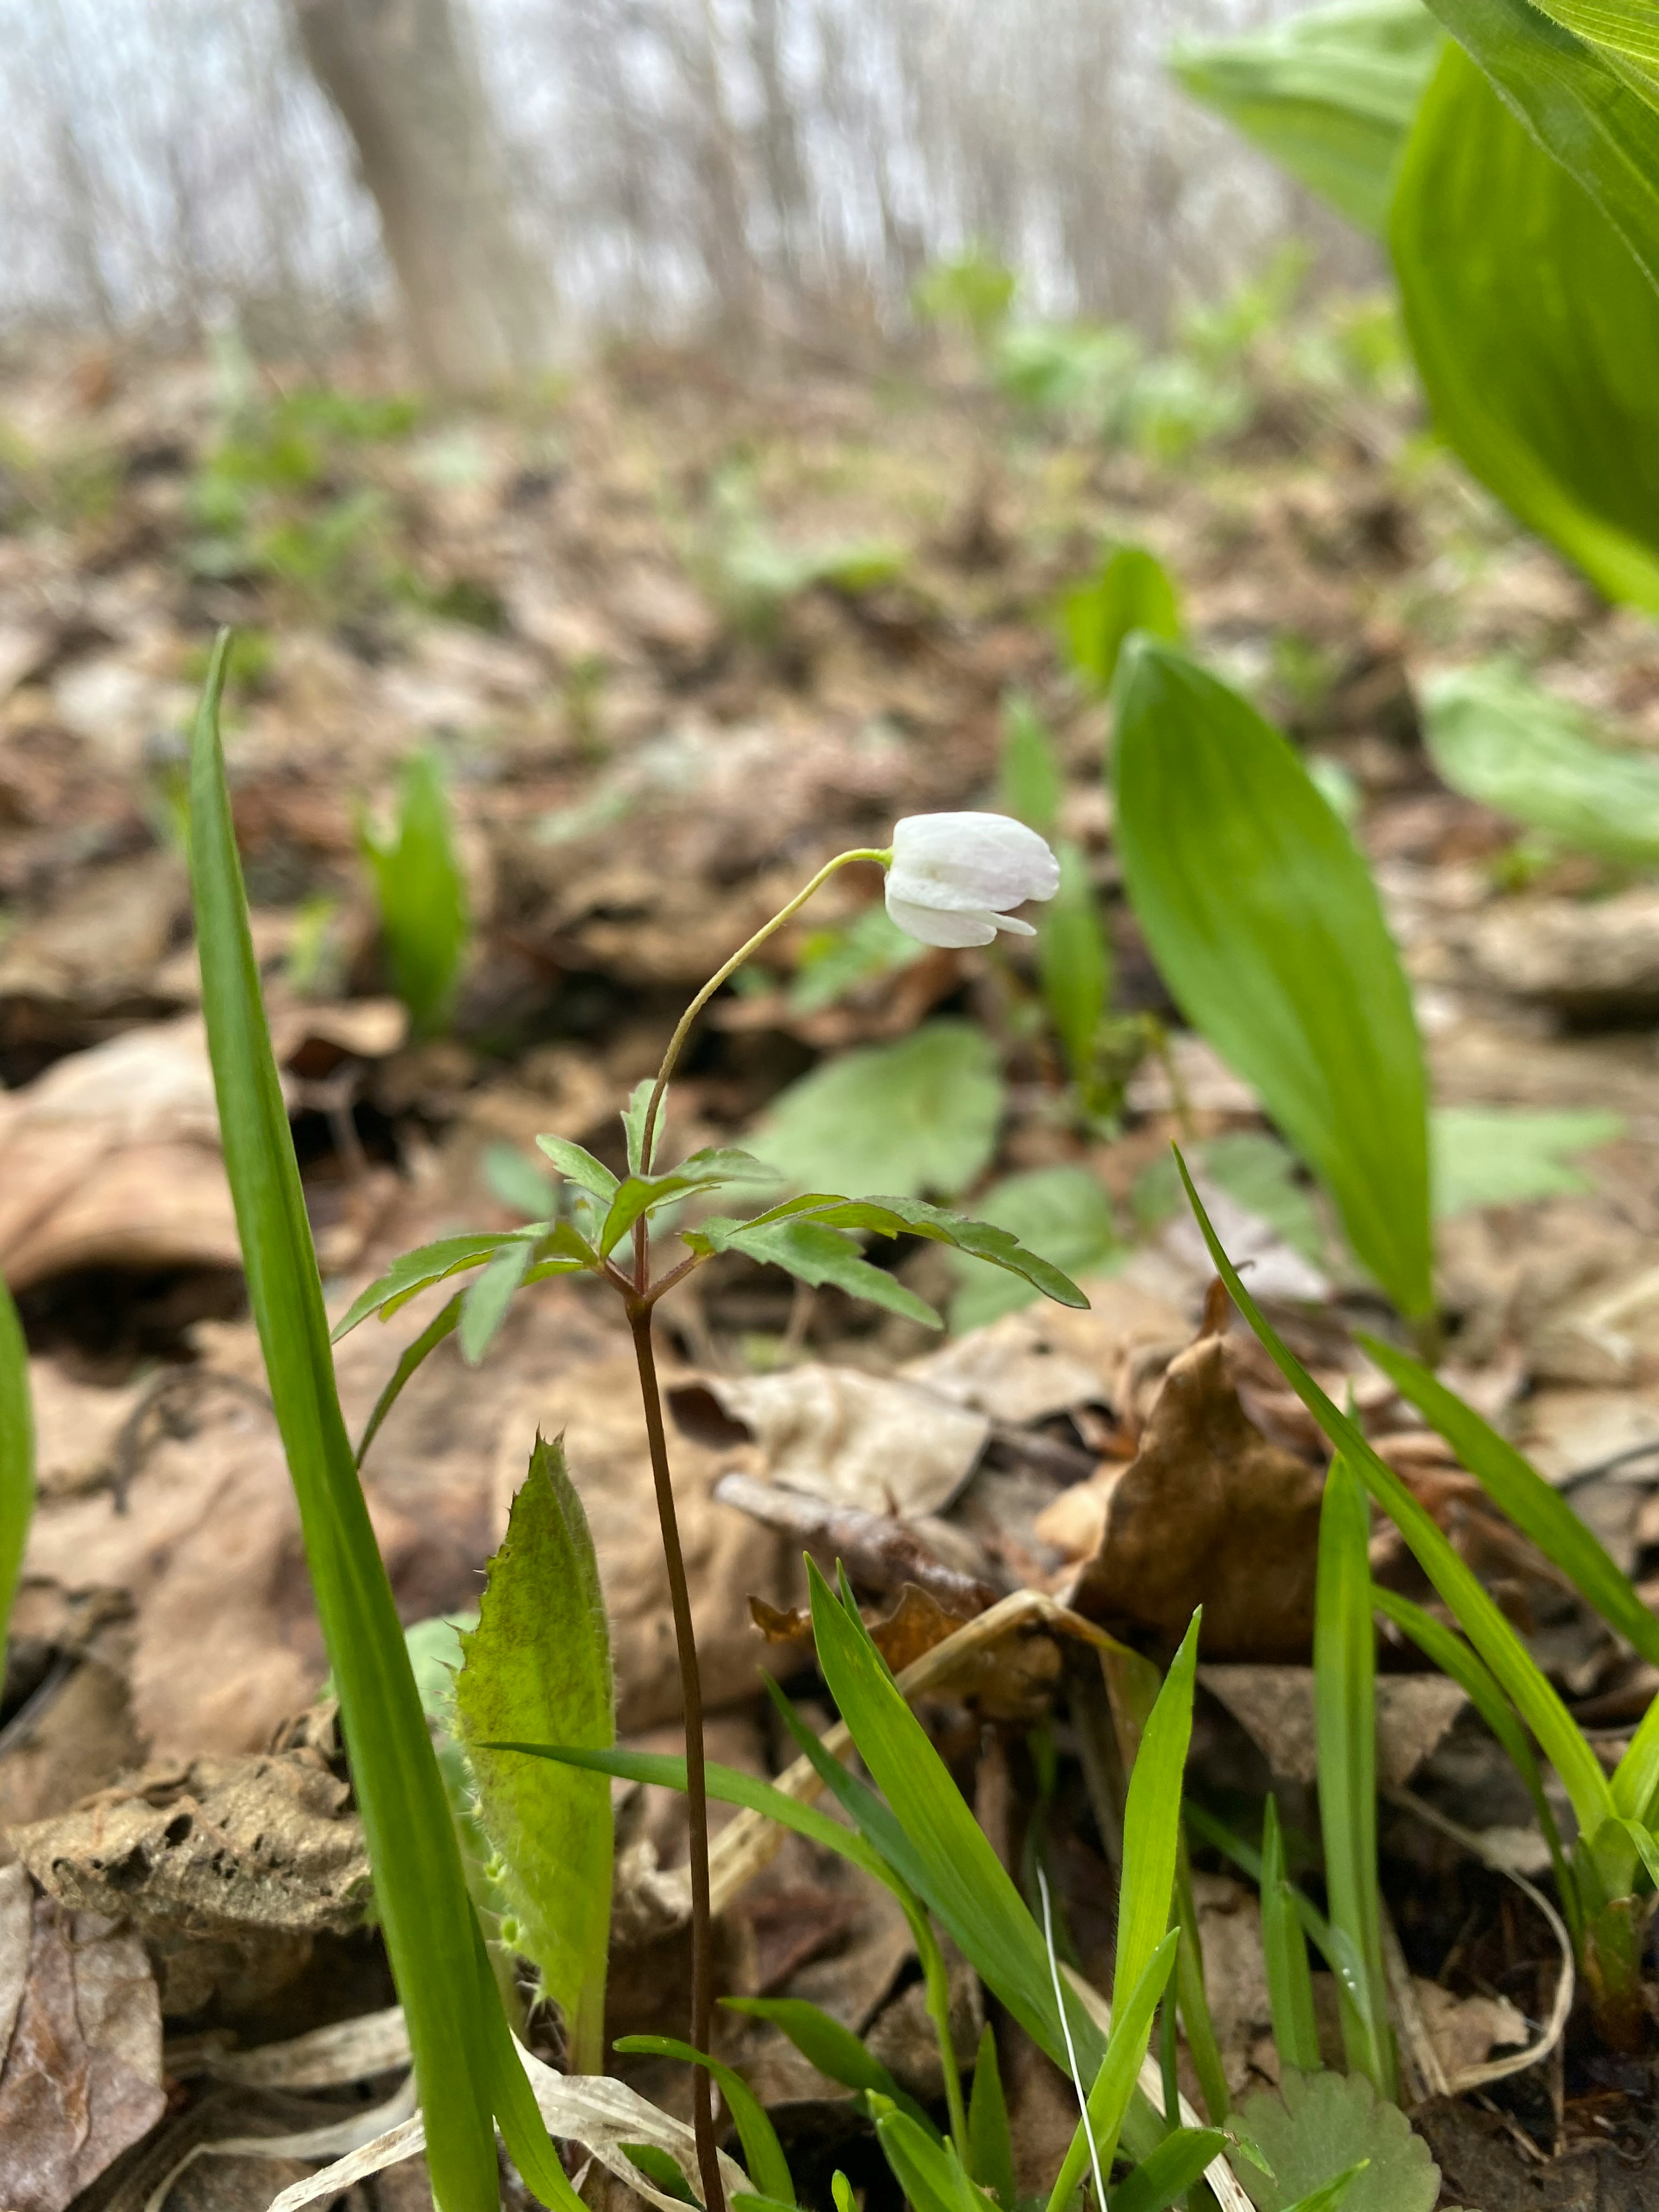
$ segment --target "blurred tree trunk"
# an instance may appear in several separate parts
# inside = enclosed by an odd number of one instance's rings
[[[466,24],[452,0],[290,0],[303,49],[313,74],[351,133],[361,178],[376,203],[385,243],[398,280],[410,334],[426,376],[447,392],[483,392],[548,363],[553,330],[552,289],[546,274],[515,234],[504,151]]]

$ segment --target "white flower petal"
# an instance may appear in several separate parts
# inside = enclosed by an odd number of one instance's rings
[[[1052,897],[1059,884],[1059,864],[1042,837],[1008,816],[967,811],[906,817],[896,824],[893,842],[893,868],[902,882],[901,895],[959,908],[968,902],[994,910],[1009,909],[1027,899]]]
[[[890,877],[886,899],[888,915],[901,930],[925,945],[957,949],[989,944],[996,935],[1000,920],[984,909],[949,908],[911,901],[896,894]]]
[[[1037,933],[1034,925],[1017,916],[1000,914],[996,918],[996,927],[1006,933],[1035,938]]]

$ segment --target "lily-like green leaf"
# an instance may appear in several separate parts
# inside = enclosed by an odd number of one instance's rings
[[[1062,839],[1056,847],[1060,883],[1054,898],[1044,906],[1038,921],[1037,963],[1044,1003],[1074,1082],[1087,1084],[1094,1068],[1097,1040],[1111,987],[1111,957],[1085,855],[1077,844]]]
[[[1054,737],[1030,700],[1021,692],[1010,693],[1004,702],[1004,732],[1000,766],[1000,809],[1024,823],[1046,839],[1052,839],[1065,793],[1066,778]]]
[[[287,1115],[265,1024],[218,736],[217,712],[229,641],[224,632],[216,647],[191,744],[191,866],[207,1031],[224,1148],[252,1308],[295,1496],[318,1611],[334,1679],[388,1954],[408,2025],[435,2197],[447,2212],[495,2212],[500,2185],[491,2122],[501,2045],[513,2051],[464,1879],[459,1848],[387,1577],[372,1531],[337,1395],[320,1288]],[[527,2171],[538,2154],[515,2119]]]
[[[380,839],[365,823],[361,843],[376,889],[385,952],[393,988],[408,1007],[416,1034],[429,1036],[441,1026],[453,997],[470,933],[465,884],[455,849],[453,823],[441,764],[435,753],[428,748],[414,755],[404,768],[395,831],[390,839]]]
[[[1653,436],[1652,364],[1659,359],[1659,289],[1617,228],[1568,170],[1546,152],[1458,45],[1444,52],[1403,154],[1390,230],[1407,332],[1439,430],[1469,469],[1525,524],[1554,544],[1609,598],[1659,611],[1659,441]],[[1659,208],[1659,115],[1644,108],[1650,225]],[[1568,38],[1537,17],[1543,36]],[[1600,115],[1580,130],[1586,139],[1600,127]]]
[[[797,2201],[793,2178],[775,2126],[746,2082],[730,2067],[678,2039],[659,2035],[643,2034],[618,2039],[614,2047],[619,2053],[647,2053],[670,2057],[706,2069],[719,2086],[738,2134],[750,2177],[764,2197],[771,2204],[793,2207]]]
[[[1132,902],[1164,977],[1189,1019],[1258,1092],[1279,1128],[1332,1194],[1355,1254],[1409,1317],[1432,1311],[1426,1084],[1410,993],[1364,859],[1285,739],[1235,692],[1177,651],[1140,637],[1127,647],[1115,692],[1117,720],[1114,765],[1118,847]]]
[[[3,1665],[9,1620],[30,1527],[35,1495],[33,1419],[26,1344],[16,1310],[3,1279],[0,1277],[0,1662]]]
[[[613,1837],[610,1790],[603,1777],[567,1766],[531,1762],[490,1747],[506,1735],[547,1738],[604,1749],[614,1743],[614,1704],[608,1630],[591,1534],[559,1445],[538,1437],[525,1482],[514,1500],[506,1538],[489,1564],[477,1629],[460,1635],[464,1662],[455,1686],[455,1725],[477,1778],[479,1816],[501,1863],[499,1886],[518,1927],[513,1947],[532,1963],[564,2017],[574,2070],[602,2071],[605,1990],[609,1941]]]
[[[1103,696],[1110,690],[1123,644],[1137,629],[1170,642],[1178,641],[1183,633],[1178,598],[1170,577],[1154,555],[1143,547],[1122,544],[1108,553],[1098,575],[1066,592],[1060,607],[1060,630],[1072,665],[1091,688]],[[1042,824],[1032,823],[1046,835]]]

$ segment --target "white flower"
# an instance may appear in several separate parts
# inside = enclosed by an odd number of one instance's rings
[[[1009,911],[1027,900],[1052,898],[1060,879],[1058,862],[1043,838],[1011,817],[981,812],[921,814],[902,819],[896,826],[886,886],[886,911],[901,930],[927,945],[957,948],[989,944],[999,931],[1034,936],[1033,927]]]

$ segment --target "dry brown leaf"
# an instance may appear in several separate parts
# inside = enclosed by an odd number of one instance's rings
[[[1010,1426],[1022,1426],[1089,1404],[1105,1404],[1121,1414],[1139,1375],[1188,1342],[1191,1326],[1180,1310],[1160,1297],[1118,1277],[1086,1280],[1090,1308],[1076,1310],[1043,1304],[1020,1310],[906,1364],[901,1374],[933,1394]]]
[[[994,1604],[999,1592],[976,1573],[964,1571],[964,1564],[977,1566],[985,1564],[971,1536],[954,1524],[933,1518],[916,1523],[825,1501],[736,1471],[721,1475],[714,1490],[717,1503],[735,1507],[789,1540],[791,1552],[803,1546],[813,1553],[824,1571],[832,1575],[842,1565],[855,1585],[880,1593],[916,1584],[964,1620]]]
[[[1200,1681],[1226,1706],[1262,1751],[1276,1775],[1310,1784],[1317,1778],[1313,1673],[1309,1667],[1265,1665],[1206,1665],[1199,1669]],[[1437,1746],[1467,1701],[1459,1685],[1437,1674],[1378,1676],[1376,1686],[1376,1743],[1379,1780],[1387,1786],[1402,1786]]]
[[[52,1897],[38,1896],[22,1866],[0,1869],[0,2200],[13,2212],[60,2212],[126,2148],[144,2136],[163,2113],[161,2017],[155,1985],[141,1942],[112,1918],[64,1909]]]
[[[1413,1980],[1425,2025],[1447,2074],[1455,2079],[1466,2069],[1483,2064],[1497,2047],[1522,2048],[1530,2041],[1532,2031],[1525,2017],[1513,2003],[1501,1996],[1476,1995],[1461,1998],[1432,1982],[1414,1975]]]
[[[930,1594],[911,1583],[900,1589],[896,1604],[884,1618],[865,1618],[872,1639],[893,1673],[902,1670],[963,1626],[970,1615],[949,1613]],[[779,1608],[752,1595],[748,1601],[751,1618],[769,1645],[789,1647],[793,1653],[805,1653],[812,1648],[811,1614],[803,1608]]]
[[[1224,1339],[1202,1335],[1170,1364],[1133,1462],[1113,1488],[1101,1547],[1078,1575],[1068,1603],[1115,1632],[1154,1633],[1172,1646],[1183,1635],[1197,1605],[1205,1607],[1200,1647],[1206,1657],[1267,1661],[1302,1657],[1310,1647],[1318,1524],[1324,1477],[1318,1468],[1269,1441],[1249,1421],[1229,1377]]]

